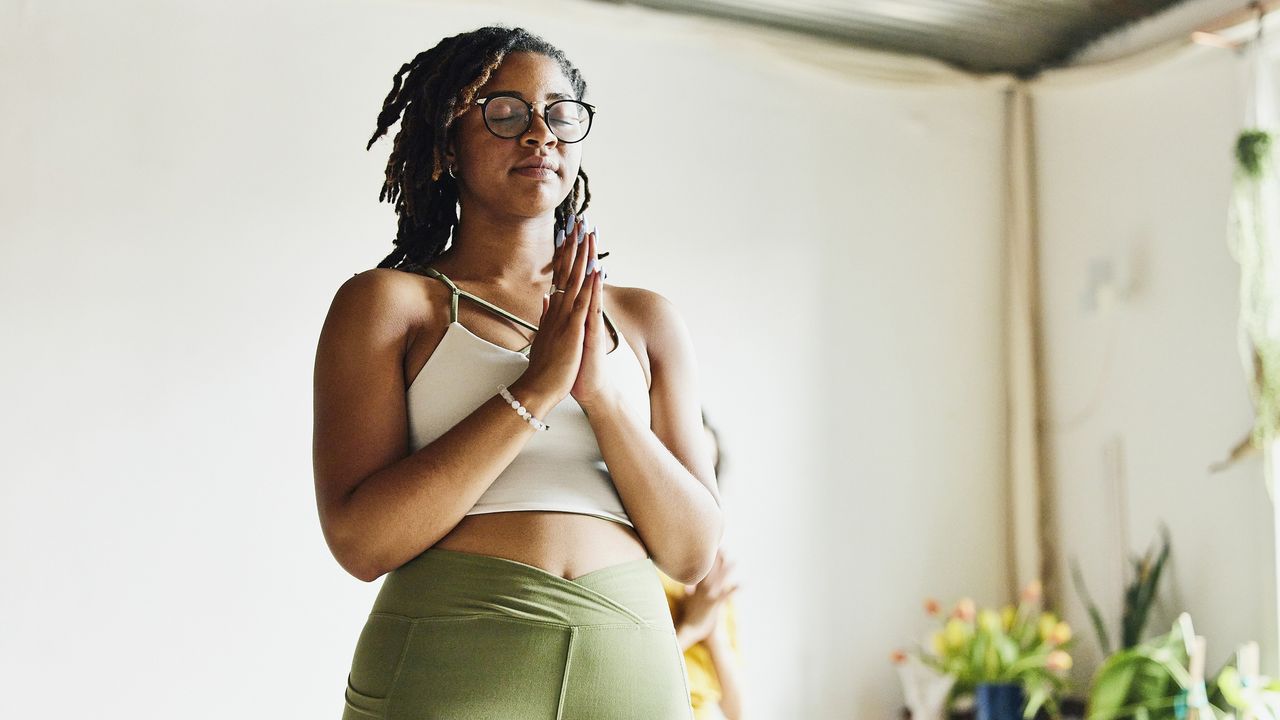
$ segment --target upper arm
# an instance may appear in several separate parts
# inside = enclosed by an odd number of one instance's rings
[[[675,457],[708,488],[718,504],[720,500],[714,474],[713,457],[703,425],[696,359],[692,339],[685,323],[674,304],[658,293],[644,290],[640,295],[638,304],[645,330],[645,343],[651,371],[650,404],[651,429]]]
[[[406,456],[408,447],[403,363],[408,327],[405,305],[408,298],[405,283],[394,275],[398,270],[376,269],[362,272],[347,280],[336,292],[319,336],[314,371],[313,470],[319,516],[327,540],[333,545],[337,519],[343,502],[365,477]]]

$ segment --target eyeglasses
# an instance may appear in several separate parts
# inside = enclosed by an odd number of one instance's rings
[[[518,138],[531,128],[534,110],[532,104],[520,97],[506,94],[495,94],[475,100],[476,105],[482,106],[483,118],[487,129],[496,136],[506,139]],[[546,104],[543,113],[544,119],[556,138],[565,143],[575,143],[584,139],[589,131],[596,107],[574,99],[561,99]]]

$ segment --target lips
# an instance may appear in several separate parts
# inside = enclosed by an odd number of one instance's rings
[[[533,168],[540,169],[544,169],[553,172],[557,171],[555,164],[551,162],[548,158],[535,156],[523,161],[515,166],[516,170]]]

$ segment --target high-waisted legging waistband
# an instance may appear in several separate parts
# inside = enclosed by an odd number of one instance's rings
[[[661,580],[650,557],[621,563],[570,580],[518,561],[433,547],[386,576],[357,644],[347,682],[344,720],[691,720],[692,712],[684,664]]]
[[[387,576],[372,610],[414,618],[484,614],[565,625],[633,624],[671,626],[669,609],[652,559],[643,558],[606,567],[570,580],[538,567],[504,558],[432,547]]]

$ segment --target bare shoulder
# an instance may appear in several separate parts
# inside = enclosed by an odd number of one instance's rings
[[[675,306],[669,299],[655,291],[646,288],[625,286],[617,286],[606,284],[606,293],[615,303],[625,306],[628,313],[646,316],[651,316],[657,313],[674,311]]]
[[[411,273],[389,268],[373,268],[355,274],[343,282],[337,290],[330,312],[344,314],[354,313],[379,323],[396,322],[413,305],[424,301],[420,279]]]
[[[652,363],[659,364],[672,352],[679,353],[687,352],[690,344],[687,327],[681,313],[674,302],[658,292],[646,288],[606,286],[607,297],[612,300],[614,308],[620,311],[626,325],[623,329],[631,339],[639,336],[639,343]]]
[[[408,349],[425,328],[443,327],[447,321],[448,291],[442,284],[416,273],[390,268],[373,268],[355,274],[343,282],[335,294],[326,323],[334,328],[354,331],[366,338],[378,337],[384,344],[390,337],[399,337],[402,351]]]

